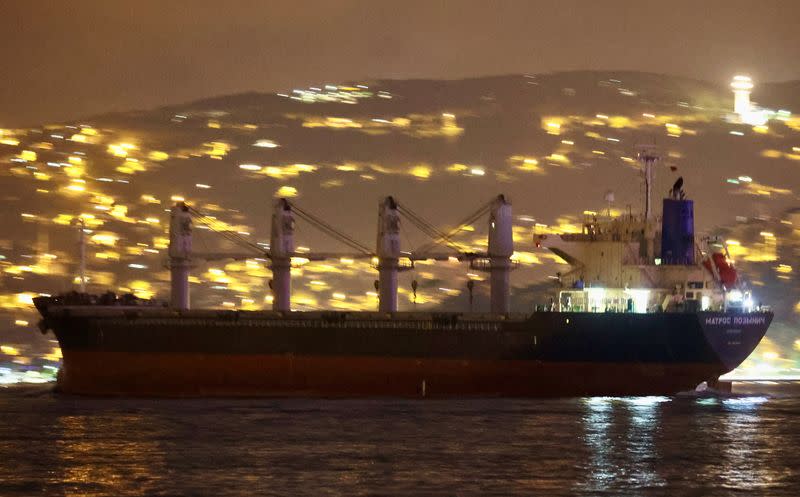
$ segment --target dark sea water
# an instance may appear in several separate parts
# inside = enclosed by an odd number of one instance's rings
[[[190,400],[92,399],[56,395],[47,387],[16,387],[0,389],[0,496],[69,495],[81,496],[166,495],[248,496],[253,495],[583,495],[800,496],[800,387],[751,384],[736,387],[746,393],[723,397],[699,396],[538,400],[492,399],[448,401],[434,400]]]

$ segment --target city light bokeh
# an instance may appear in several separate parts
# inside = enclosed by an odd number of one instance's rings
[[[0,235],[0,383],[53,381],[61,358],[53,336],[39,334],[32,298],[71,290],[77,283],[77,223],[86,227],[88,290],[167,300],[169,272],[165,265],[170,206],[183,200],[213,219],[216,229],[233,232],[265,247],[269,239],[269,210],[273,197],[289,197],[372,246],[378,198],[390,194],[419,205],[418,209],[439,226],[450,229],[467,212],[496,193],[507,192],[515,204],[514,260],[521,269],[513,273],[512,308],[529,312],[541,299],[542,285],[565,264],[558,257],[535,246],[533,234],[578,232],[587,214],[618,216],[641,209],[636,144],[655,142],[664,154],[656,185],[665,191],[677,175],[684,176],[698,212],[698,231],[725,237],[732,257],[763,304],[775,308],[777,317],[766,339],[733,377],[800,377],[798,269],[800,262],[800,217],[795,186],[800,178],[800,117],[787,108],[748,107],[747,112],[760,112],[758,123],[733,112],[733,96],[726,85],[697,84],[666,76],[583,72],[436,83],[436,100],[424,84],[400,81],[367,81],[320,85],[242,99],[225,99],[29,128],[0,130],[0,177],[2,181],[4,234]],[[374,310],[377,305],[374,262],[360,259],[312,260],[300,257],[293,260],[293,304],[296,309]],[[255,254],[247,259],[198,262],[191,275],[193,306],[253,310],[271,306],[267,260]],[[467,310],[467,281],[475,281],[478,307],[486,301],[485,276],[456,261],[420,261],[400,278],[400,310],[429,309]],[[299,225],[298,242],[307,251],[335,251],[337,246],[310,227]],[[478,251],[486,247],[486,227],[477,223],[462,228],[455,238],[462,247]],[[234,250],[207,227],[197,224],[196,242],[210,253]],[[409,251],[426,240],[408,226],[403,239]],[[609,205],[602,195],[613,188],[619,201]]]

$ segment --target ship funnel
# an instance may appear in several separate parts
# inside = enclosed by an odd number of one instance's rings
[[[192,236],[192,219],[188,208],[185,203],[181,202],[171,208],[170,231],[170,241],[168,251],[171,280],[171,287],[170,304],[172,308],[184,310],[189,309],[190,305],[189,282],[189,270],[191,266]]]
[[[510,303],[509,299],[511,262],[510,258],[513,253],[513,221],[511,204],[502,193],[491,204],[489,220],[488,253],[490,264],[490,291],[491,313],[506,314],[510,311]]]
[[[387,196],[379,205],[376,252],[378,257],[378,267],[379,275],[378,284],[379,312],[397,312],[398,271],[400,252],[400,219],[396,203],[392,196]]]
[[[663,199],[661,253],[661,263],[667,265],[691,265],[695,264],[693,205],[693,201],[686,199],[682,189],[683,179],[679,178],[670,191],[670,198]]]
[[[291,258],[295,251],[293,234],[294,230],[294,219],[290,204],[286,199],[279,199],[275,202],[271,223],[270,253],[272,274],[273,310],[278,311],[291,311]]]

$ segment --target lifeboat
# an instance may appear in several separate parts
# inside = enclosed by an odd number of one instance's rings
[[[717,277],[722,284],[727,288],[731,288],[736,283],[738,275],[736,270],[723,253],[718,252],[711,254],[711,258],[706,258],[703,262],[704,267]]]

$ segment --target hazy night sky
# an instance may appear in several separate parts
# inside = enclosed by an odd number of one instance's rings
[[[800,2],[682,1],[647,2],[575,1],[521,2],[481,1],[301,1],[285,2],[225,1],[97,1],[41,2],[3,0],[0,6],[0,57],[4,63],[0,90],[0,128],[77,117],[113,110],[144,108],[248,90],[275,91],[305,85],[367,78],[452,78],[505,73],[531,73],[577,69],[623,69],[659,72],[724,82],[735,72],[748,72],[758,81],[800,79]]]

